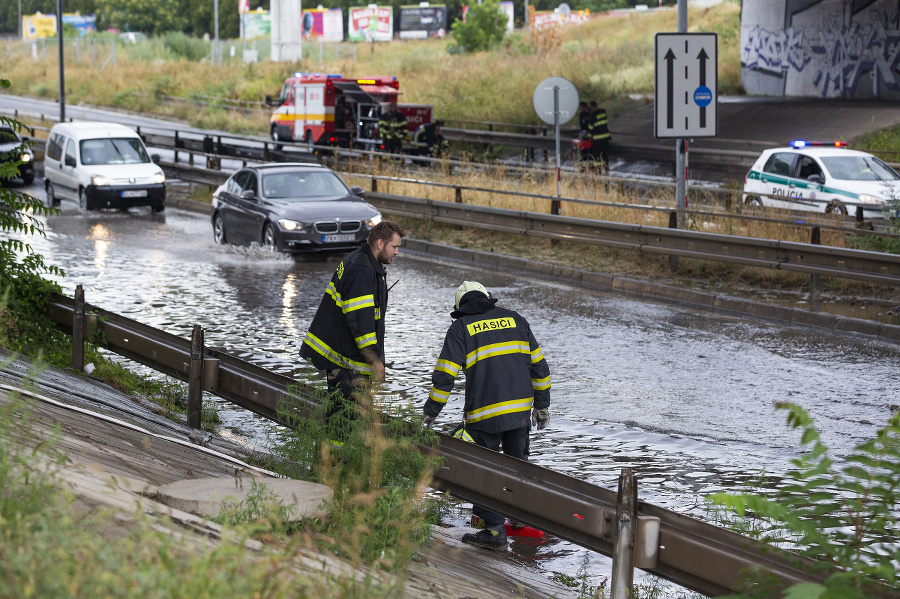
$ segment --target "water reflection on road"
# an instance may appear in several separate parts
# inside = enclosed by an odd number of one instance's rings
[[[551,367],[553,382],[550,427],[533,435],[533,461],[559,471],[614,489],[620,468],[633,467],[638,474],[640,499],[682,512],[701,514],[703,497],[714,491],[736,489],[761,471],[780,473],[797,453],[798,436],[774,408],[775,402],[798,402],[813,414],[826,444],[842,455],[885,423],[900,402],[899,347],[816,330],[740,320],[667,305],[647,303],[460,264],[440,264],[403,253],[388,269],[388,284],[395,283],[387,316],[389,375],[387,400],[423,403],[430,385],[430,374],[447,328],[454,289],[463,280],[480,280],[505,306],[520,311],[529,321]],[[215,246],[207,217],[170,209],[163,217],[140,211],[83,215],[65,203],[61,215],[49,219],[47,240],[34,239],[34,248],[68,273],[61,283],[69,294],[81,283],[88,302],[189,338],[193,324],[204,326],[206,343],[274,370],[305,379],[316,375],[296,358],[300,344],[337,260],[303,261],[254,249]],[[585,552],[565,543],[548,548],[544,567],[574,576]],[[258,441],[272,427],[242,410],[221,405],[224,419]],[[449,430],[460,418],[461,394],[456,392],[443,411],[440,423]],[[591,556],[593,572],[609,571],[604,557]]]

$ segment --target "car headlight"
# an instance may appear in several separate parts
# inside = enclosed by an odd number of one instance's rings
[[[160,184],[165,183],[165,176],[163,172],[159,172],[154,175],[154,176],[156,183]]]
[[[365,221],[366,225],[370,226],[368,227],[373,227],[382,221],[382,216],[379,214]]]
[[[31,155],[27,153],[23,153],[20,158],[21,162],[22,162],[26,163],[31,161]]]
[[[878,203],[884,203],[885,201],[884,199],[879,197],[868,194],[861,194],[858,196],[858,200],[863,203],[875,204]]]
[[[281,219],[276,222],[285,230],[288,231],[293,231],[302,229],[304,225],[302,222],[286,219]]]
[[[103,176],[99,175],[92,175],[91,181],[94,186],[104,186],[108,185],[107,179]]]

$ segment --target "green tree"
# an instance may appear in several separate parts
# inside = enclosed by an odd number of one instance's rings
[[[7,182],[19,174],[18,161],[0,161],[0,231],[5,233],[0,242],[0,342],[16,350],[27,350],[38,346],[53,326],[45,314],[45,306],[50,293],[59,290],[58,285],[42,278],[45,273],[63,275],[62,269],[46,264],[42,255],[35,252],[30,244],[23,239],[35,235],[45,236],[43,224],[37,217],[50,215],[59,212],[54,208],[45,206],[37,199],[21,191],[6,186]],[[0,125],[11,127],[18,132],[28,129],[21,122],[0,115]],[[0,91],[11,85],[8,80],[0,79]]]
[[[178,0],[97,0],[95,17],[105,27],[113,27],[123,30],[139,31],[150,34],[172,31],[182,31],[187,23]]]
[[[501,43],[505,35],[508,19],[506,14],[501,11],[497,0],[484,0],[482,4],[470,8],[467,14],[465,22],[459,20],[453,23],[451,30],[459,48],[466,52],[476,52],[492,49]]]

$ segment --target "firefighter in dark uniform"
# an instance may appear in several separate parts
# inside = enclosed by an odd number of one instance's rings
[[[597,106],[596,102],[592,101],[588,127],[588,133],[593,145],[591,150],[594,166],[599,169],[608,169],[609,161],[609,154],[608,152],[611,135],[608,126],[608,119],[606,110]]]
[[[398,110],[396,102],[392,102],[387,109],[383,112],[378,124],[380,134],[384,144],[384,148],[386,152],[394,154],[402,152],[402,142],[407,132],[407,121],[405,116],[402,112]]]
[[[354,395],[371,380],[380,381],[384,379],[384,355],[385,317],[388,300],[385,265],[390,264],[397,254],[405,231],[393,222],[383,220],[370,230],[367,243],[349,254],[340,262],[326,289],[300,350],[300,355],[326,374],[330,394],[327,415],[328,419],[341,412],[348,418],[356,417]]]
[[[591,111],[587,101],[580,101],[579,106],[579,111],[578,115],[579,119],[579,135],[582,140],[590,139],[588,132],[588,128],[590,120]],[[591,153],[590,149],[580,149],[580,157],[583,162],[588,162],[591,157]]]
[[[437,120],[432,123],[426,123],[418,127],[413,135],[413,143],[416,145],[419,155],[440,158],[449,150],[449,144],[443,136],[441,132],[443,124],[442,120]]]
[[[515,311],[497,307],[496,301],[480,283],[465,281],[458,289],[455,296],[455,309],[450,316],[455,319],[447,332],[441,352],[432,376],[432,387],[424,407],[424,425],[430,428],[448,399],[460,370],[465,372],[465,394],[464,417],[466,430],[477,445],[507,454],[522,460],[528,460],[530,423],[542,430],[549,421],[550,389],[550,374],[548,365],[527,321]],[[468,533],[461,538],[463,542],[486,548],[506,550],[507,542],[504,516],[473,505],[473,513],[485,522],[486,528],[476,534]]]

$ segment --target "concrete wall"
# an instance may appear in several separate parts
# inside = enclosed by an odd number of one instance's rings
[[[271,0],[271,60],[275,62],[283,62],[296,61],[302,59],[301,34],[301,0]]]
[[[900,95],[900,0],[743,0],[741,21],[741,54],[742,82],[748,94],[754,95],[897,100]]]

